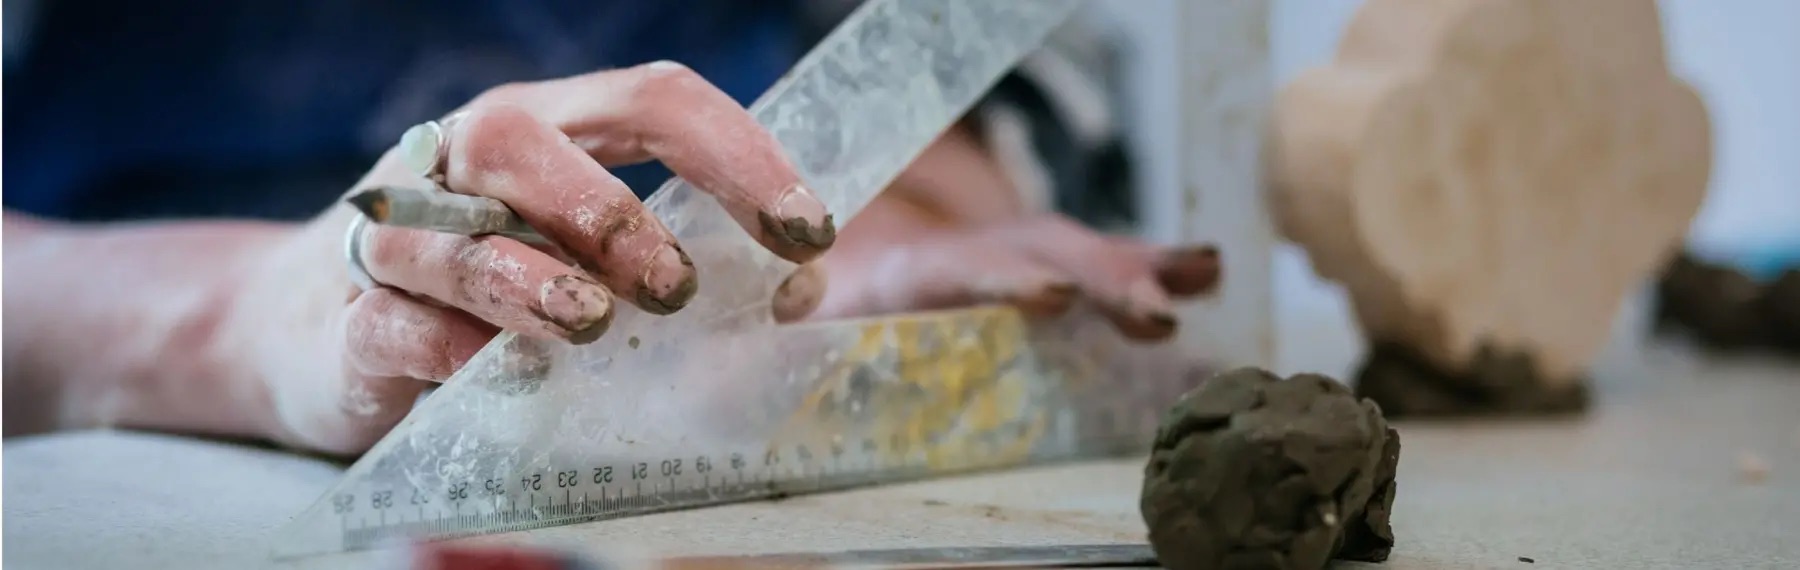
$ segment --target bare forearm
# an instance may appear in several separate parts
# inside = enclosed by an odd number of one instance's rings
[[[265,391],[230,354],[222,354],[220,337],[229,334],[228,313],[237,302],[235,281],[250,278],[256,253],[288,233],[289,226],[252,223],[175,223],[105,226],[71,225],[39,221],[8,213],[5,220],[4,250],[6,327],[4,333],[7,435],[79,427],[115,426],[239,436],[257,435],[268,407]]]

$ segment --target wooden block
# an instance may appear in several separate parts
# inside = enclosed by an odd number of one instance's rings
[[[1346,286],[1359,322],[1372,343],[1401,344],[1448,375],[1467,374],[1480,353],[1520,353],[1534,363],[1546,389],[1575,384],[1606,341],[1615,315],[1627,293],[1674,253],[1702,202],[1711,166],[1709,120],[1698,94],[1668,71],[1657,8],[1652,0],[1371,0],[1359,9],[1331,64],[1305,72],[1278,94],[1264,156],[1277,230],[1309,252],[1316,273]]]

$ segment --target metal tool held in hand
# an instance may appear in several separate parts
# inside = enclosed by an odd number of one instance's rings
[[[459,194],[438,190],[415,187],[375,186],[354,191],[344,200],[377,224],[475,236],[482,235],[501,235],[529,243],[548,243],[547,239],[528,224],[504,203],[492,198]]]

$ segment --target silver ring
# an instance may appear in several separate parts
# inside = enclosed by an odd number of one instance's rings
[[[354,217],[348,226],[345,238],[345,254],[349,278],[352,283],[362,291],[368,291],[379,287],[367,270],[361,255],[363,237],[366,227],[370,220],[360,212],[355,212]]]
[[[429,121],[413,126],[403,133],[399,143],[401,156],[409,169],[441,188],[447,188],[445,182],[449,149],[449,133],[456,122],[466,115],[466,111],[459,111],[446,117],[441,121]]]

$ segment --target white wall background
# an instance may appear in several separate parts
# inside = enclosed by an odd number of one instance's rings
[[[1698,88],[1710,111],[1714,129],[1715,161],[1709,195],[1689,240],[1696,249],[1718,256],[1748,256],[1780,249],[1800,250],[1800,1],[1661,0],[1673,70]],[[1174,29],[1177,2],[1222,0],[1095,0],[1089,8],[1128,36],[1129,117],[1134,124],[1135,147],[1146,161],[1141,190],[1152,197],[1178,195],[1178,121],[1164,119],[1177,110],[1176,34],[1206,31]],[[1272,0],[1270,40],[1274,73],[1279,86],[1304,69],[1328,60],[1360,0]],[[1313,277],[1301,251],[1284,245],[1277,253],[1274,279],[1277,319],[1284,327],[1351,328],[1341,291]],[[1299,346],[1284,339],[1279,363],[1288,372],[1304,369],[1347,375],[1361,351],[1361,346]],[[1146,235],[1164,241],[1175,235],[1175,208],[1156,207],[1169,201],[1143,200]]]

